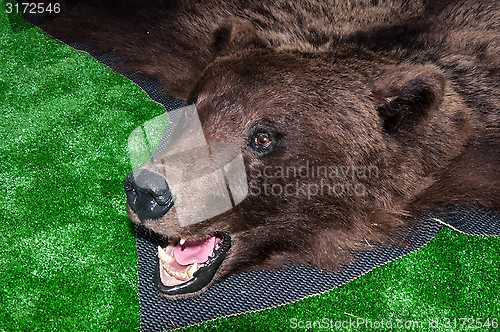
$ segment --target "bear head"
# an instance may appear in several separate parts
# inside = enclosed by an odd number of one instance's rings
[[[249,192],[239,204],[225,212],[197,223],[182,225],[177,218],[175,201],[164,191],[149,188],[143,203],[135,204],[138,193],[133,177],[125,186],[129,196],[128,212],[131,220],[169,238],[168,247],[160,249],[159,288],[166,296],[179,297],[196,294],[215,282],[236,273],[259,269],[274,269],[290,265],[303,264],[332,271],[350,260],[353,250],[370,250],[374,243],[403,245],[401,235],[419,212],[412,209],[411,203],[436,181],[437,174],[453,161],[476,134],[477,122],[471,110],[462,101],[444,72],[432,65],[407,61],[392,53],[375,53],[351,43],[341,43],[329,52],[310,53],[274,48],[245,22],[230,20],[215,31],[212,44],[213,60],[199,78],[191,91],[188,101],[195,104],[206,142],[229,142],[240,148]],[[165,168],[162,158],[141,167],[160,179],[172,169]],[[191,258],[180,253],[185,250],[192,253]],[[156,211],[152,214],[141,214],[141,210]],[[207,260],[195,258],[202,252]]]

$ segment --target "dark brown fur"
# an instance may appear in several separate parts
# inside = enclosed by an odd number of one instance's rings
[[[286,264],[307,264],[323,269],[332,269],[349,260],[351,251],[369,249],[375,243],[392,243],[411,221],[421,215],[448,205],[470,206],[476,203],[500,210],[500,87],[498,54],[500,50],[500,11],[497,1],[291,1],[232,1],[159,5],[151,0],[132,10],[126,1],[119,6],[94,6],[82,0],[72,12],[46,23],[44,29],[59,38],[91,46],[95,52],[110,52],[122,57],[122,63],[113,67],[121,73],[137,71],[159,81],[168,95],[196,102],[207,140],[233,142],[242,147],[249,181],[262,190],[265,183],[285,185],[296,180],[317,185],[321,178],[269,178],[261,175],[265,166],[304,166],[305,161],[318,166],[375,166],[379,175],[366,179],[351,179],[366,188],[366,195],[251,195],[235,208],[208,221],[185,227],[178,226],[174,211],[161,220],[148,222],[146,227],[168,236],[194,238],[216,231],[224,231],[231,235],[233,248],[219,275],[221,279],[233,273],[255,269],[280,267]],[[270,132],[276,145],[264,153],[251,145],[255,129]],[[145,167],[162,174],[161,165],[149,164]],[[137,216],[129,209],[131,220],[139,222]]]

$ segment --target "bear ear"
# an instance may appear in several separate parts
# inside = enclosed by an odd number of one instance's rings
[[[212,54],[213,58],[244,50],[253,49],[265,48],[269,47],[269,44],[265,38],[256,32],[249,22],[240,18],[232,17],[220,25],[214,32],[212,38]]]
[[[440,106],[444,98],[446,82],[445,76],[436,70],[432,69],[418,72],[409,72],[405,70],[395,72],[385,76],[377,81],[376,86],[380,87],[373,90],[373,96],[378,105],[378,113],[382,121],[382,125],[385,132],[391,136],[401,137],[409,133],[417,132],[420,127],[429,119],[431,114]]]

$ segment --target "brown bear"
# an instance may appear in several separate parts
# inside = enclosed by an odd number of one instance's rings
[[[161,2],[104,2],[82,1],[67,6],[70,10],[41,24],[44,30],[66,42],[89,47],[94,54],[109,53],[115,58],[109,65],[121,73],[138,72],[159,82],[165,94],[194,103],[206,142],[228,142],[240,147],[249,192],[239,204],[216,216],[191,224],[180,224],[176,209],[176,193],[167,183],[169,169],[161,157],[142,167],[145,186],[138,185],[137,173],[131,173],[125,182],[130,220],[170,239],[159,249],[160,263],[156,286],[167,296],[182,297],[197,294],[213,283],[239,272],[303,264],[326,270],[336,269],[350,260],[354,251],[371,249],[373,244],[405,246],[401,235],[420,216],[447,206],[473,207],[477,204],[500,210],[500,63],[497,55],[500,50],[500,5],[494,1],[361,0],[301,1],[279,0],[275,1]]]

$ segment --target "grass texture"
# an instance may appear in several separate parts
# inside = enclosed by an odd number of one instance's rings
[[[137,331],[139,327],[139,307],[137,295],[137,258],[133,228],[127,218],[122,182],[131,169],[127,152],[127,139],[132,130],[147,120],[163,113],[163,108],[150,100],[142,90],[87,55],[76,51],[45,35],[16,16],[5,14],[4,3],[0,1],[0,143],[0,331]],[[500,330],[493,322],[500,320],[500,239],[462,235],[444,228],[430,244],[412,254],[381,267],[333,291],[274,309],[227,318],[191,327],[186,331],[212,331],[216,330],[243,331],[335,330],[344,331],[467,331],[488,321],[490,326],[474,329],[478,331]]]

